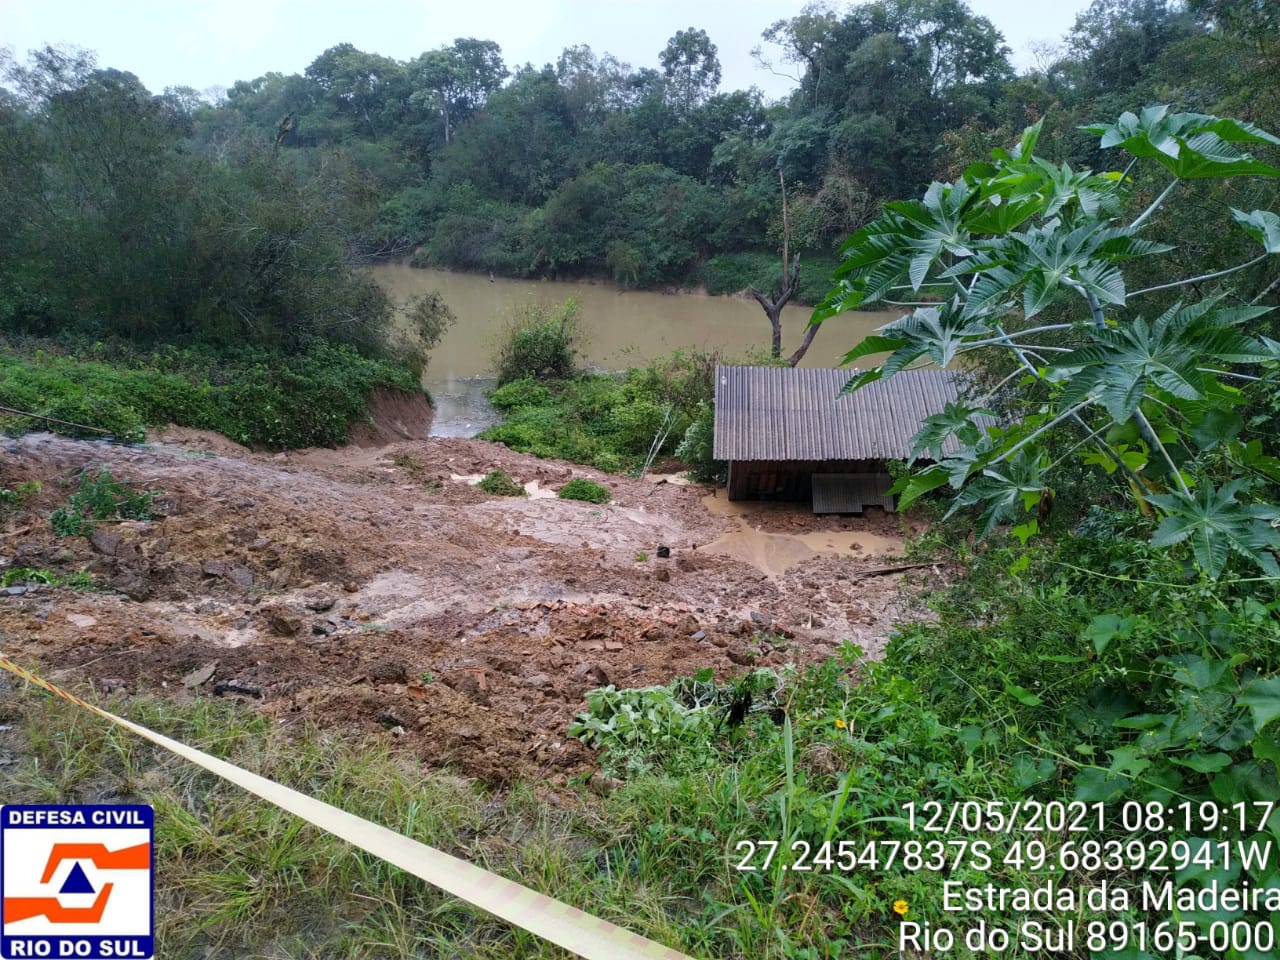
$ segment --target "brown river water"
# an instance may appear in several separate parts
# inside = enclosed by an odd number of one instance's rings
[[[493,387],[492,360],[500,333],[516,308],[532,300],[557,305],[572,297],[578,302],[584,337],[582,359],[596,369],[617,370],[640,364],[678,349],[718,349],[730,360],[769,346],[770,329],[767,317],[754,299],[687,293],[668,294],[650,291],[625,291],[604,283],[516,280],[395,265],[371,267],[374,278],[398,300],[434,290],[439,292],[458,319],[432,353],[423,381],[437,402],[433,436],[472,436],[495,421],[484,393]],[[844,354],[878,327],[898,317],[901,310],[850,312],[825,322],[803,361],[802,366],[838,366]],[[789,354],[801,340],[811,312],[810,307],[786,307],[783,318],[783,349]]]

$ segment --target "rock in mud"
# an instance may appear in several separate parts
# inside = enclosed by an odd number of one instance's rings
[[[125,574],[110,582],[113,588],[135,602],[143,602],[151,598],[152,590],[148,582],[135,575]]]
[[[212,678],[215,672],[219,662],[215,660],[203,666],[192,671],[183,677],[182,685],[189,689],[194,689],[202,685]]]
[[[91,545],[96,552],[109,556],[115,556],[123,538],[111,531],[100,529],[94,532],[91,539]]]
[[[377,660],[368,667],[366,674],[370,682],[376,685],[398,683],[404,683],[408,682],[409,670],[408,666],[403,660]]]
[[[333,608],[336,602],[333,596],[325,594],[317,594],[309,597],[305,600],[305,604],[306,609],[316,612],[325,612]]]
[[[213,691],[216,696],[228,693],[261,699],[263,694],[261,688],[250,684],[244,683],[236,679],[231,679],[214,685]]]
[[[670,570],[665,567],[660,567],[655,570],[653,575],[655,580],[662,582],[669,582],[671,578]]]
[[[297,612],[284,605],[275,605],[263,609],[262,613],[271,631],[279,636],[291,636],[297,633],[302,627],[302,620]]]
[[[551,686],[553,682],[551,677],[545,674],[540,673],[531,676],[525,679],[524,684],[529,687],[536,689],[543,689]]]

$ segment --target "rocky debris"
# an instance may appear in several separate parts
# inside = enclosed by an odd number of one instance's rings
[[[122,540],[119,534],[106,529],[99,528],[93,532],[90,542],[94,551],[107,556],[115,556]]]
[[[403,660],[395,659],[386,659],[376,661],[369,666],[366,675],[368,680],[375,685],[406,683],[409,678],[409,666]]]
[[[189,689],[194,689],[199,687],[206,683],[213,677],[219,662],[215,660],[188,673],[182,680],[182,685]]]
[[[326,612],[330,610],[335,606],[336,600],[332,595],[326,594],[313,594],[304,600],[304,605],[306,609],[314,612]]]
[[[300,631],[304,622],[296,610],[285,604],[273,604],[260,609],[260,614],[265,620],[272,633],[281,636],[293,636]]]
[[[480,441],[432,440],[372,449],[293,451],[281,459],[224,445],[218,457],[194,459],[167,442],[142,450],[25,437],[5,461],[6,484],[41,480],[45,491],[31,509],[37,519],[57,506],[59,472],[106,463],[124,482],[163,491],[176,507],[148,524],[102,524],[113,539],[56,539],[46,523],[13,518],[3,543],[9,564],[67,574],[85,569],[146,599],[41,586],[1,596],[0,621],[10,656],[66,665],[65,681],[161,697],[208,691],[252,700],[268,716],[297,718],[356,735],[392,730],[399,747],[428,767],[447,767],[496,787],[524,777],[550,782],[595,768],[595,754],[563,733],[592,688],[645,686],[711,668],[722,683],[761,663],[805,665],[832,656],[839,641],[851,637],[874,656],[900,609],[896,576],[859,577],[892,561],[817,557],[771,578],[740,559],[701,550],[740,521],[707,511],[702,487],[634,480],[541,461]],[[448,481],[429,494],[378,463],[401,454],[424,464],[423,477],[505,471],[521,478],[578,474],[608,481],[621,504],[592,510],[550,499],[494,501],[466,484]],[[896,516],[857,521],[817,518],[786,504],[751,505],[753,528],[831,532],[840,542],[876,542],[897,531]],[[669,546],[671,557],[636,565],[636,544]],[[781,648],[760,638],[780,632],[795,636]],[[396,722],[387,727],[375,718],[389,710]],[[94,620],[92,630],[60,612]]]
[[[214,695],[222,695],[227,693],[259,699],[263,698],[263,692],[261,687],[239,681],[233,678],[216,684],[213,688]]]

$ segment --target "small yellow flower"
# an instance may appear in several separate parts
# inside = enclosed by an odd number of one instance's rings
[[[847,724],[845,720],[838,717],[835,721],[835,725],[837,728],[842,730],[847,728]]]
[[[909,906],[907,901],[899,899],[894,902],[893,907],[894,912],[903,917],[907,916]]]

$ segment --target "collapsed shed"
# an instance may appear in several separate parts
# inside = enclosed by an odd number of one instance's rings
[[[719,366],[715,376],[714,457],[728,462],[728,499],[812,501],[814,513],[861,513],[868,504],[894,510],[887,462],[909,458],[912,439],[927,416],[942,412],[946,404],[958,399],[960,383],[954,373],[937,369],[907,370],[841,397],[839,392],[858,371],[851,369]]]

